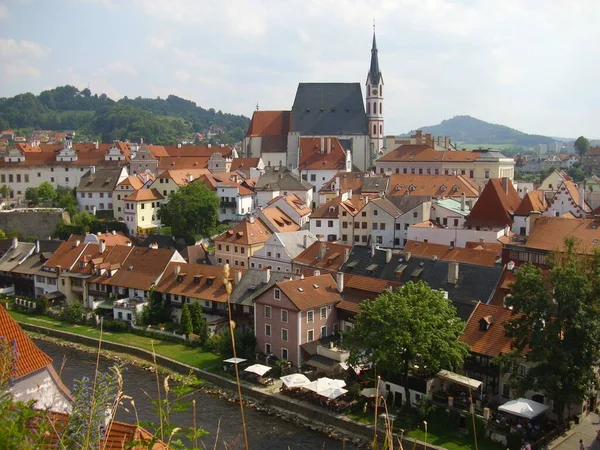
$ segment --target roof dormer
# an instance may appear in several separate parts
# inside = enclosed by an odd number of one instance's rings
[[[488,315],[483,317],[479,320],[479,330],[482,331],[487,331],[493,323],[493,317],[492,315]]]

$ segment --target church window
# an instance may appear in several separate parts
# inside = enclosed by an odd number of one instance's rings
[[[380,85],[379,90],[380,96],[383,96],[382,87],[382,85]]]
[[[373,126],[373,135],[374,137],[377,133],[377,128],[375,124]]]
[[[380,127],[380,135],[383,135],[383,129],[381,124]]]
[[[370,114],[370,108],[371,110],[370,106],[370,102],[367,102],[367,114]]]
[[[380,102],[379,105],[379,113],[382,114],[382,102]]]

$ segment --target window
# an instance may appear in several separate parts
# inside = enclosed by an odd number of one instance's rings
[[[92,194],[90,191],[88,194],[88,198],[92,198]]]
[[[413,214],[413,218],[418,218],[418,211],[414,211]]]
[[[280,300],[281,298],[281,294],[280,289],[276,288],[274,290],[274,299],[276,300]]]
[[[354,224],[354,228],[357,229],[361,228],[360,227],[360,222],[355,222]]]
[[[145,203],[141,203],[141,209],[145,209]],[[101,192],[101,194],[101,199],[103,196]]]
[[[288,350],[284,348],[281,349],[282,360],[288,360]]]
[[[266,336],[270,337],[271,335],[271,325],[269,324],[265,324],[265,336]]]
[[[265,353],[268,355],[272,354],[271,349],[271,344],[267,343],[265,345]]]
[[[382,244],[382,236],[376,236],[376,243],[378,244]]]
[[[85,198],[85,193],[82,192],[80,195],[81,198]]]
[[[321,327],[320,338],[323,338],[327,336],[327,326],[323,326]]]
[[[366,211],[364,211],[361,213],[362,217],[366,217]]]
[[[7,175],[4,174],[0,175],[0,181],[3,183],[7,182],[6,181],[6,176]]]
[[[380,223],[380,227],[379,227],[381,231],[384,231],[385,229],[385,223]]]
[[[316,176],[315,174],[311,174],[310,177],[310,181],[316,181]]]
[[[100,192],[99,196],[100,198],[104,198],[104,193],[102,192]],[[143,205],[142,206],[143,208]]]
[[[488,179],[490,178],[490,171],[489,169],[485,169],[485,178]]]
[[[395,230],[400,231],[401,229],[401,225],[400,223],[396,223],[395,226]]]
[[[316,220],[316,225],[317,227],[321,227],[321,220]]]
[[[363,229],[367,229],[367,222],[362,222],[361,228]]]
[[[29,176],[30,175],[26,174],[24,176],[24,180],[27,184],[29,181]],[[68,179],[67,177],[67,181],[68,183]]]
[[[343,229],[347,229],[348,227],[348,222],[342,222],[342,227]]]
[[[245,248],[243,247],[240,248],[240,253],[243,254],[245,253]]]
[[[271,306],[265,305],[264,308],[264,317],[270,319],[271,317]]]
[[[277,259],[281,259],[281,254],[280,253],[276,253],[276,257]]]
[[[354,242],[358,243],[360,240],[360,236],[356,235],[354,237]]]
[[[376,216],[378,215],[378,211],[376,208],[373,212],[373,215]]]
[[[474,178],[474,171],[472,170],[469,171],[469,176],[470,178]]]
[[[333,222],[334,224],[333,220],[329,220],[328,223],[328,227],[331,228],[333,227]]]
[[[320,318],[323,320],[327,318],[327,309],[326,307],[322,307],[321,309],[320,307]]]
[[[459,223],[459,219],[454,219],[454,226],[457,227],[458,227]]]
[[[221,251],[222,249],[222,245],[220,244],[218,244],[218,250]]]
[[[311,342],[314,341],[314,329],[313,331],[312,329],[307,331],[307,342]]]
[[[404,225],[404,229],[407,230],[408,230],[409,226],[409,223],[405,223]]]
[[[284,309],[282,309],[281,312],[281,322],[286,323],[288,322],[288,311]]]
[[[307,323],[313,323],[314,321],[314,311],[312,310],[308,311],[307,312]],[[64,280],[63,281],[64,283]]]
[[[519,364],[518,371],[518,375],[522,377],[525,377],[527,373],[527,366],[523,365],[524,364]]]
[[[226,245],[226,251],[229,252],[230,250],[230,249],[229,245]]]
[[[272,256],[272,252],[267,252],[267,257],[271,258]]]
[[[234,253],[237,253],[238,251],[238,247],[236,246],[234,246]]]
[[[361,241],[364,243],[368,242],[367,241],[367,237],[366,235],[362,235],[361,237]]]
[[[281,331],[281,340],[285,342],[289,341],[288,340],[288,330],[284,328],[282,328]]]
[[[347,242],[348,240],[348,236],[344,234],[343,236],[342,234],[342,240],[343,242]]]
[[[119,311],[118,314],[118,318],[121,319],[123,318],[123,316],[122,312]]]
[[[372,224],[372,229],[374,230],[378,230],[378,223],[374,222]]]

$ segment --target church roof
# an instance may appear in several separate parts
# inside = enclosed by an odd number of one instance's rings
[[[370,79],[370,84],[374,85],[378,85],[381,80],[381,74],[378,61],[378,51],[376,43],[375,31],[373,34],[373,40],[371,54],[371,60],[369,72],[368,77],[368,83]]]
[[[356,83],[299,83],[292,109],[291,132],[295,132],[301,135],[324,136],[347,135],[368,135],[367,119],[360,84]]]

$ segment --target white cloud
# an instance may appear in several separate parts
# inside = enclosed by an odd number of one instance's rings
[[[109,63],[105,66],[99,70],[99,73],[105,76],[132,75],[134,75],[137,73],[133,65],[127,62],[119,60],[117,60]]]
[[[180,82],[183,83],[187,82],[190,78],[191,76],[187,71],[183,70],[177,70],[174,74],[175,78]]]
[[[153,36],[149,36],[148,38],[147,36],[147,41],[150,47],[158,50],[162,50],[166,48],[166,43],[165,41],[160,39]]]
[[[0,59],[2,63],[0,66],[0,73],[8,79],[29,78],[38,78],[41,74],[39,67],[40,62],[51,53],[50,49],[35,42],[24,40],[4,39],[0,39]]]
[[[3,2],[0,2],[0,19],[4,19],[8,17],[9,14],[7,5]]]

